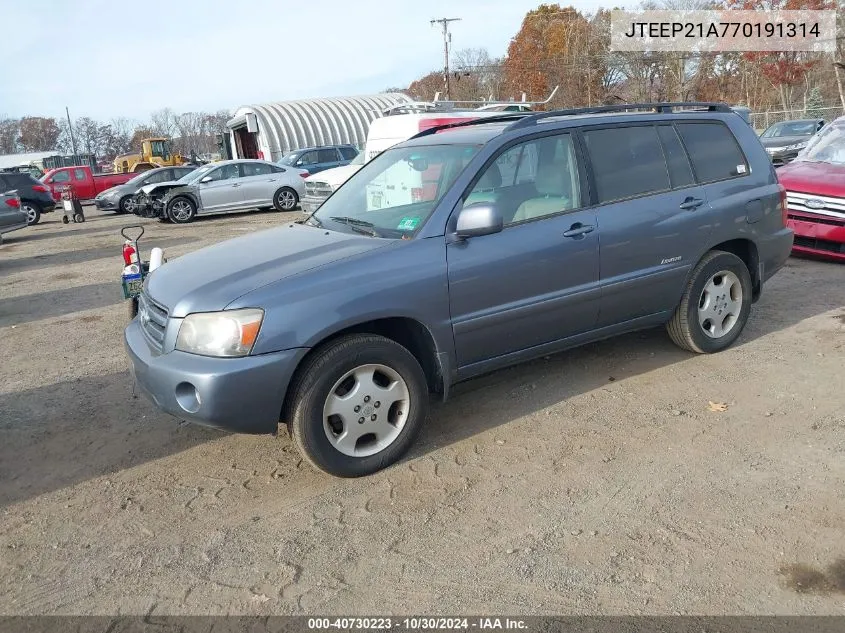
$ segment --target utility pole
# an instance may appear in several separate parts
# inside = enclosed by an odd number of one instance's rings
[[[74,158],[74,164],[78,163],[79,161],[77,154],[77,150],[74,136],[70,117],[68,108],[66,105],[66,113],[68,124],[68,131],[70,136]]]
[[[450,22],[458,21],[462,18],[445,18],[433,19],[430,22],[432,26],[438,23],[442,25],[442,30],[444,46],[444,79],[446,99],[447,101],[451,99],[450,89],[449,66],[449,52],[451,40],[451,36],[448,26]]]

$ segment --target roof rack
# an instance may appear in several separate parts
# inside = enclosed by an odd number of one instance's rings
[[[417,101],[397,104],[380,110],[382,116],[389,116],[399,114],[437,112],[469,112],[488,109],[492,106],[522,106],[529,110],[531,106],[544,105],[549,103],[558,91],[559,86],[555,86],[547,98],[541,101],[526,101],[526,94],[523,92],[521,101],[510,100],[506,101],[490,99],[478,101],[474,100],[442,100],[440,92],[435,93],[433,101]]]
[[[657,103],[635,103],[588,107],[542,112],[513,112],[495,116],[474,118],[463,121],[441,125],[425,129],[411,138],[418,138],[433,134],[439,131],[452,128],[514,120],[506,129],[510,130],[519,129],[531,126],[544,119],[585,114],[596,114],[628,111],[633,110],[646,110],[661,113],[673,113],[675,108],[685,108],[695,111],[724,112],[734,112],[734,110],[724,103],[710,102],[659,102]]]
[[[642,110],[653,111],[657,113],[673,113],[675,108],[693,109],[697,111],[703,110],[713,112],[734,112],[729,106],[723,103],[713,102],[657,102],[653,103],[633,103],[577,108],[534,113],[527,116],[508,127],[509,130],[527,127],[547,118],[579,115],[584,114],[595,114],[619,112],[624,112],[634,110]]]

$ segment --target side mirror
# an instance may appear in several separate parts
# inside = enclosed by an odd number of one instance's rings
[[[200,183],[207,183],[212,181],[212,178],[209,176],[204,176],[200,181]]]
[[[462,208],[458,216],[455,234],[459,238],[464,239],[472,237],[478,237],[503,231],[503,217],[495,205],[491,203],[478,203]]]

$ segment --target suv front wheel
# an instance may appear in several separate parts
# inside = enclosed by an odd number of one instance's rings
[[[711,353],[720,351],[730,346],[741,333],[748,319],[752,301],[752,280],[747,267],[743,261],[734,254],[722,251],[709,251],[693,270],[681,301],[667,325],[669,336],[679,347],[697,353]]]
[[[355,477],[371,474],[397,461],[410,447],[424,422],[428,409],[428,391],[425,376],[416,358],[404,347],[387,337],[365,334],[340,337],[316,352],[300,370],[291,390],[290,409],[286,417],[296,444],[303,456],[316,468],[336,476]]]

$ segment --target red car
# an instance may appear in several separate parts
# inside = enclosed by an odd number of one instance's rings
[[[81,200],[87,200],[95,198],[100,193],[115,186],[123,184],[139,174],[136,173],[102,174],[94,175],[89,166],[60,167],[49,171],[42,176],[41,181],[51,189],[53,197],[56,201],[60,200],[63,187],[71,186],[77,198]]]
[[[778,179],[787,191],[788,225],[794,232],[793,252],[816,255],[835,260],[845,262],[845,117],[840,117],[827,126],[810,139],[807,146],[794,161],[777,170]]]

